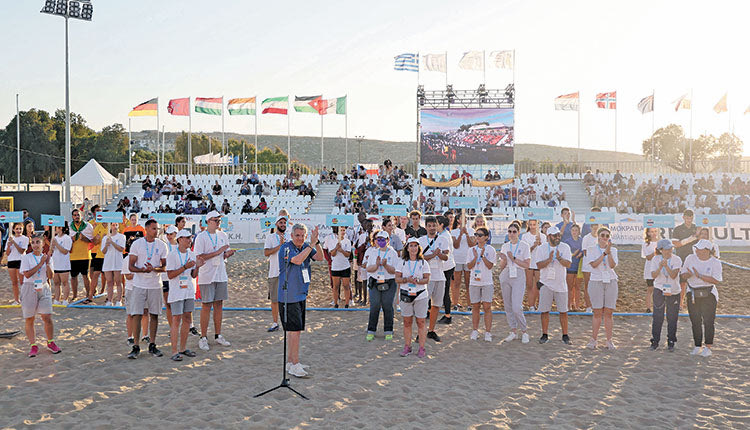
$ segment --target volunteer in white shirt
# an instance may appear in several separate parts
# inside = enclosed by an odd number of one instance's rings
[[[393,303],[397,288],[395,277],[398,255],[389,244],[389,237],[387,232],[381,230],[372,232],[374,237],[372,246],[366,252],[363,264],[369,277],[367,283],[370,296],[370,310],[366,337],[366,341],[372,341],[376,332],[380,312],[382,308],[384,320],[384,328],[385,340],[391,340],[393,336],[393,322],[394,314]]]
[[[134,274],[129,269],[129,258],[123,258],[123,263],[121,273],[124,279],[125,300],[126,314],[127,345],[131,348],[134,344],[132,319],[135,317],[126,311],[130,308],[130,304],[132,301],[132,297]],[[141,319],[142,327],[148,327],[148,315],[136,316]]]
[[[36,233],[30,238],[32,252],[23,255],[19,270],[22,277],[22,282],[20,294],[22,315],[25,320],[25,331],[30,343],[29,357],[35,357],[38,353],[38,349],[34,324],[36,315],[39,314],[43,322],[47,341],[46,346],[54,354],[61,353],[60,349],[53,340],[54,328],[51,316],[52,312],[52,293],[47,279],[52,270],[48,267],[49,255],[42,254],[43,242],[43,237],[42,233]]]
[[[121,298],[123,297],[123,293],[122,278],[120,272],[122,268],[123,253],[125,249],[126,238],[123,234],[119,233],[119,223],[110,223],[108,235],[104,236],[101,240],[100,248],[104,256],[102,268],[106,288],[107,298],[105,306],[122,306]],[[117,288],[117,294],[113,297],[115,285]]]
[[[403,324],[405,346],[400,355],[404,357],[411,354],[412,328],[414,318],[416,318],[419,347],[417,356],[422,359],[426,354],[425,348],[426,336],[426,319],[429,297],[427,285],[430,281],[430,271],[429,264],[422,258],[422,251],[418,238],[409,238],[402,253],[395,279],[399,286],[400,305]]]
[[[171,306],[167,300],[170,287],[169,278],[166,269],[160,276],[162,287],[163,301],[166,312],[167,321],[170,327],[172,326],[172,319]],[[163,240],[167,247],[167,255],[164,257],[167,258],[170,253],[178,247],[176,239],[178,229],[174,226],[169,225],[164,231],[164,238]]]
[[[23,282],[23,277],[19,271],[22,258],[26,251],[29,245],[29,238],[23,234],[24,228],[23,223],[14,223],[11,231],[6,242],[5,253],[7,261],[7,266],[12,285],[12,290],[14,297],[13,305],[20,305],[20,293],[19,287]]]
[[[547,244],[540,246],[536,249],[535,258],[537,266],[540,270],[540,281],[542,285],[540,290],[539,309],[541,315],[542,337],[538,340],[540,344],[548,343],[549,339],[548,335],[549,315],[554,299],[559,315],[562,333],[562,342],[567,345],[571,344],[568,332],[568,294],[566,278],[566,270],[571,264],[572,257],[569,245],[561,242],[562,235],[556,226],[550,226],[547,231]]]
[[[652,333],[650,349],[655,351],[659,345],[666,309],[668,336],[668,350],[673,352],[675,345],[679,310],[682,291],[679,279],[679,274],[682,264],[680,258],[672,252],[674,247],[670,239],[660,239],[656,244],[655,254],[648,263],[649,276],[654,280],[653,295]]]
[[[141,320],[138,316],[144,314],[147,308],[150,316],[149,327],[149,351],[153,356],[160,357],[164,355],[157,348],[155,343],[159,317],[162,306],[162,295],[159,275],[163,272],[166,261],[167,247],[165,243],[156,237],[158,232],[157,221],[150,219],[144,224],[145,236],[136,240],[131,246],[128,258],[130,271],[134,274],[133,289],[128,307],[128,313],[136,316],[132,319],[134,344],[128,358],[136,359],[140,352],[139,342],[141,329]]]
[[[61,304],[67,307],[70,291],[69,278],[71,267],[69,254],[72,247],[72,239],[68,234],[67,221],[64,226],[55,227],[55,234],[50,244],[52,262],[52,266],[54,270],[53,280],[55,288],[53,300],[53,304]]]
[[[694,253],[689,255],[685,260],[681,272],[687,280],[688,290],[686,297],[692,328],[695,347],[691,353],[693,355],[701,355],[705,357],[711,356],[715,329],[714,323],[718,298],[718,292],[716,285],[722,281],[722,266],[720,261],[711,254],[713,245],[709,240],[701,239],[694,246]],[[701,351],[703,344],[705,348]]]
[[[472,308],[472,331],[469,339],[476,340],[478,337],[478,331],[480,315],[480,306],[484,311],[484,324],[485,328],[484,341],[492,342],[491,330],[492,326],[492,302],[494,295],[494,288],[492,270],[497,260],[496,250],[488,243],[489,231],[486,227],[479,227],[474,234],[477,244],[468,250],[468,259],[465,267],[470,273],[469,295]]]
[[[609,228],[602,227],[597,230],[597,244],[588,248],[584,262],[584,270],[590,271],[589,288],[589,294],[593,310],[592,326],[592,338],[586,347],[594,350],[597,346],[597,337],[603,319],[607,339],[606,348],[613,351],[616,347],[612,341],[613,319],[613,313],[616,308],[618,293],[618,278],[614,269],[618,263],[617,249],[612,246],[610,238],[611,234]]]
[[[529,245],[530,250],[532,257],[530,261],[529,267],[526,271],[526,293],[527,303],[529,307],[529,311],[536,312],[536,304],[539,294],[538,284],[539,280],[539,271],[533,257],[537,248],[547,242],[546,236],[539,231],[538,220],[527,220],[527,231],[520,238]]]
[[[586,307],[585,312],[590,313],[593,311],[588,288],[591,272],[586,267],[586,253],[589,248],[596,245],[598,241],[597,232],[599,228],[599,224],[590,224],[591,231],[582,238],[582,251],[584,255],[582,266],[583,278],[584,301]]]
[[[277,331],[279,327],[278,320],[278,280],[280,269],[278,255],[279,250],[283,244],[287,241],[287,237],[286,233],[287,229],[288,215],[280,215],[276,217],[275,226],[275,231],[267,235],[264,246],[264,254],[269,260],[268,278],[267,282],[268,288],[268,295],[271,302],[272,317],[273,323],[267,330],[269,332]]]
[[[451,309],[451,289],[454,278],[456,265],[454,255],[454,248],[449,246],[448,258],[443,264],[443,271],[445,279],[445,286],[442,304],[444,311],[444,316],[437,322],[443,324],[452,324]],[[452,211],[445,211],[445,215],[437,217],[438,221],[438,228],[439,234],[445,237],[449,244],[453,244],[450,228],[453,224],[455,218]]]
[[[644,241],[641,248],[641,257],[645,260],[644,264],[643,277],[646,283],[646,313],[650,313],[652,304],[654,288],[654,278],[652,278],[650,267],[650,262],[655,255],[656,245],[659,240],[660,230],[657,228],[645,228]]]
[[[201,336],[199,343],[199,348],[205,351],[209,350],[207,335],[212,306],[214,311],[213,319],[215,332],[215,341],[222,346],[228,346],[232,345],[221,335],[221,327],[223,312],[223,303],[228,297],[227,287],[228,281],[225,259],[234,255],[235,251],[230,249],[228,236],[224,232],[219,230],[222,215],[216,211],[211,211],[206,215],[207,229],[196,236],[194,247],[195,255],[206,262],[199,270],[198,281],[202,299],[200,324]]]
[[[328,250],[331,257],[331,275],[333,282],[333,294],[334,308],[339,308],[339,293],[342,286],[344,288],[345,304],[344,308],[349,308],[349,304],[351,300],[351,290],[350,285],[351,271],[351,267],[349,258],[352,251],[352,243],[346,236],[347,227],[343,226],[334,226],[332,234],[325,239],[323,247]]]
[[[445,285],[445,278],[442,267],[444,261],[448,259],[449,248],[451,245],[445,237],[437,235],[437,219],[433,216],[428,216],[425,220],[425,226],[427,234],[419,237],[419,243],[422,248],[424,259],[429,262],[431,271],[430,282],[428,285],[428,291],[431,301],[429,323],[427,337],[440,343],[440,337],[435,333],[434,329],[439,311],[439,307],[443,301]]]
[[[456,266],[454,270],[454,280],[451,286],[452,300],[456,310],[460,309],[461,288],[463,283],[467,292],[469,291],[471,272],[466,268],[466,264],[469,258],[468,252],[469,248],[476,245],[475,231],[470,227],[466,225],[466,217],[463,210],[454,223],[455,228],[451,230],[451,243]]]
[[[529,245],[519,238],[521,224],[511,223],[507,231],[509,241],[503,244],[500,253],[500,282],[506,318],[511,331],[509,335],[505,338],[505,342],[509,342],[517,338],[517,330],[522,332],[522,343],[528,343],[527,325],[523,310],[523,300],[526,284],[526,270],[529,266],[531,258]]]
[[[170,285],[167,302],[171,307],[173,320],[171,326],[170,334],[172,353],[171,360],[176,361],[182,361],[183,357],[195,357],[196,353],[186,348],[187,339],[192,320],[190,316],[194,310],[195,286],[195,278],[198,274],[199,269],[205,261],[196,258],[190,247],[193,238],[189,230],[183,229],[177,233],[177,247],[170,252],[166,261],[166,269]]]

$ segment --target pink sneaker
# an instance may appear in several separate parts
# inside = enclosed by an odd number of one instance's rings
[[[32,358],[37,356],[39,349],[37,345],[35,344],[33,345],[32,345],[28,354],[28,357]]]
[[[425,348],[421,347],[420,347],[418,351],[417,356],[419,358],[423,358],[427,355],[426,354]]]
[[[400,354],[401,357],[405,357],[411,354],[412,353],[412,349],[411,346],[404,346],[404,348]]]
[[[56,345],[54,341],[52,341],[47,343],[47,347],[53,354],[57,354],[61,352],[61,349]]]

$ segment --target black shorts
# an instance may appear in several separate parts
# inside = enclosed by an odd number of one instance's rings
[[[71,266],[71,278],[75,278],[79,275],[88,275],[89,267],[89,259],[83,260],[70,260]]]
[[[279,302],[279,313],[282,325],[285,331],[303,331],[305,328],[305,319],[306,301],[297,302],[289,303]],[[287,314],[285,319],[285,310]]]
[[[342,270],[332,270],[331,272],[331,276],[336,277],[348,278],[351,277],[351,269],[350,267]]]
[[[66,273],[70,273],[70,270],[54,270],[54,273],[59,274]]]
[[[169,281],[162,281],[162,291],[165,292],[169,292]]]
[[[102,258],[92,258],[91,261],[90,270],[93,272],[100,272],[102,271],[104,259]]]
[[[12,261],[8,261],[7,263],[7,267],[10,269],[20,269],[21,261],[22,260],[16,260]]]
[[[646,283],[647,287],[653,287],[654,285],[654,279],[646,279]]]

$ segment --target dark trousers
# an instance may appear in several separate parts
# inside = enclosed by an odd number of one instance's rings
[[[445,290],[443,300],[443,306],[446,314],[448,317],[451,313],[451,307],[452,305],[450,292],[452,280],[453,280],[454,268],[444,271],[445,279],[446,277],[445,284]]]
[[[380,312],[382,308],[384,319],[384,334],[393,334],[394,307],[393,309],[394,298],[397,290],[395,279],[390,279],[386,281],[388,288],[386,291],[379,291],[375,282],[371,277],[369,281],[370,303],[370,309],[367,333],[373,335],[376,331]]]
[[[660,343],[660,339],[666,310],[667,326],[668,331],[667,338],[668,342],[673,343],[677,342],[676,336],[680,299],[680,294],[673,294],[666,297],[660,289],[654,287],[653,296],[652,342]]]
[[[707,297],[693,300],[692,293],[688,292],[686,295],[688,310],[691,322],[695,347],[699,347],[703,345],[704,330],[705,332],[705,345],[712,345],[715,329],[714,324],[717,302],[715,297],[712,293]]]

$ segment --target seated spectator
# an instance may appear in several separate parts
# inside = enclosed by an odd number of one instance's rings
[[[262,189],[262,195],[266,196],[270,196],[272,192],[271,186],[267,183],[264,181],[263,180]]]
[[[536,184],[538,183],[538,179],[537,174],[535,170],[532,170],[532,173],[528,176],[527,180],[527,184]]]
[[[241,178],[239,178],[236,180],[236,184],[242,184],[248,181],[248,178],[246,172],[243,171]]]
[[[134,196],[131,207],[131,212],[141,212],[141,207],[139,202],[137,198]]]
[[[222,193],[222,187],[219,183],[217,179],[215,182],[215,183],[212,188],[214,196],[215,195],[221,195]]]
[[[256,171],[254,169],[252,173],[250,176],[249,182],[251,185],[255,185],[260,183],[260,178]]]
[[[147,175],[145,179],[142,182],[142,189],[145,190],[148,188],[152,187],[152,182],[150,178],[151,177]]]
[[[263,194],[263,184],[259,183],[255,185],[255,195],[257,195],[259,196]]]
[[[497,170],[496,170],[493,175],[493,178],[492,178],[494,181],[502,179],[500,174],[499,174]]]
[[[231,206],[226,198],[225,200],[224,198],[223,204],[222,202],[221,212],[225,213],[223,214],[227,214],[231,213]]]
[[[488,170],[488,171],[484,178],[485,181],[491,181],[493,180],[493,176],[491,170]]]
[[[261,197],[260,201],[257,207],[255,208],[254,212],[259,213],[266,213],[268,209],[268,206],[266,202],[264,197]]]
[[[143,200],[151,201],[154,200],[154,193],[150,187],[148,187],[144,193],[142,199]]]
[[[337,180],[338,174],[335,169],[335,168],[336,167],[332,168],[329,174],[329,178],[330,182],[334,182]]]
[[[246,180],[245,182],[243,182],[241,187],[240,190],[240,194],[245,196],[250,195],[252,190],[251,190],[250,186]]]
[[[241,209],[241,214],[249,214],[253,212],[253,208],[250,200],[248,199],[246,199],[246,201]]]

